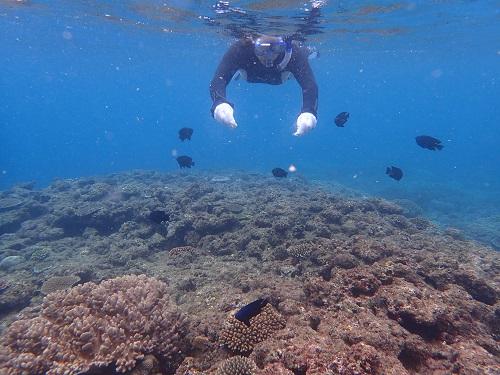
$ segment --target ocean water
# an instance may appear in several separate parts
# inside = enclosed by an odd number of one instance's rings
[[[306,43],[319,51],[320,57],[311,62],[319,89],[318,125],[311,133],[299,138],[292,136],[293,125],[301,105],[301,91],[294,79],[278,86],[232,82],[227,89],[239,127],[231,131],[211,119],[208,85],[220,59],[234,39],[234,30],[289,34],[297,29],[310,14],[311,3],[302,1],[28,1],[1,0],[0,5],[0,190],[24,181],[35,181],[40,188],[57,178],[73,178],[136,169],[171,171],[179,169],[172,153],[191,155],[197,169],[217,172],[234,169],[270,174],[271,168],[296,165],[298,175],[327,184],[339,183],[363,193],[414,201],[432,218],[445,225],[457,226],[476,239],[499,244],[500,200],[500,7],[497,1],[388,1],[324,2],[320,18],[306,37]],[[443,140],[444,150],[433,152],[417,147],[414,137],[425,133]],[[404,169],[402,181],[391,180],[384,171],[391,164]],[[181,126],[195,129],[192,141],[180,142],[176,133]],[[341,111],[349,111],[350,118],[345,128],[336,127],[332,119]]]
[[[100,0],[0,0],[0,374],[57,374],[270,375],[396,374],[400,375],[455,374],[498,374],[500,355],[500,245],[500,5],[498,1],[433,0],[425,1],[321,1],[320,15],[314,18],[310,1]],[[236,129],[228,129],[211,118],[209,84],[222,56],[239,35],[246,33],[292,34],[301,31],[304,42],[320,54],[310,62],[319,87],[318,127],[300,138],[291,134],[301,107],[301,90],[294,80],[275,86],[234,81],[228,87],[228,99],[235,104]],[[415,136],[430,135],[443,141],[443,151],[430,151],[417,146]],[[175,155],[189,155],[195,162],[193,169],[179,169]],[[405,174],[399,182],[385,174],[387,166],[399,166]],[[177,132],[184,127],[194,128],[193,140],[181,142]],[[335,126],[334,119],[341,112],[351,113],[345,127]],[[290,170],[287,178],[274,178],[271,171],[278,167]]]

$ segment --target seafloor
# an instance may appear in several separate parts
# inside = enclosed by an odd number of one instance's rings
[[[119,371],[131,374],[354,374],[500,374],[500,252],[464,239],[457,230],[440,230],[429,221],[387,201],[373,198],[354,198],[307,183],[299,178],[277,179],[255,174],[235,172],[224,175],[133,172],[100,177],[57,181],[44,190],[36,190],[28,183],[0,193],[0,316],[3,330],[0,346],[0,374],[112,374]],[[268,305],[247,324],[234,319],[235,310],[259,298],[267,298]],[[149,277],[119,277],[142,274]]]
[[[500,252],[500,216],[499,212],[500,202],[500,192],[494,189],[489,190],[489,186],[485,186],[480,190],[468,189],[464,187],[458,187],[453,184],[420,184],[409,186],[402,185],[381,189],[375,194],[399,203],[403,207],[417,214],[422,214],[444,227],[451,227],[460,229],[464,236],[488,245]]]

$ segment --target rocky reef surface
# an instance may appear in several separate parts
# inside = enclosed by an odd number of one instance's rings
[[[430,222],[393,203],[378,198],[352,198],[297,179],[280,179],[239,172],[223,174],[166,174],[139,171],[100,177],[57,181],[41,191],[26,183],[0,193],[0,317],[10,356],[17,350],[12,322],[22,319],[23,329],[29,331],[31,322],[50,321],[50,316],[38,316],[46,311],[57,311],[50,301],[67,301],[66,291],[81,305],[77,288],[126,275],[145,275],[162,283],[160,289],[188,323],[174,364],[139,342],[127,369],[108,360],[105,367],[91,367],[90,373],[112,374],[118,371],[139,374],[308,374],[499,374],[500,359],[500,252],[465,239],[453,230],[440,230]],[[247,327],[233,317],[236,310],[259,298],[266,298],[270,305]],[[58,372],[78,367],[58,361]],[[140,310],[143,315],[149,298],[146,292]],[[23,374],[22,370],[9,367],[7,374]],[[58,319],[58,330],[65,331],[64,320]],[[90,333],[83,336],[98,347]],[[134,307],[120,311],[129,315]],[[70,363],[74,354],[63,357]],[[113,295],[124,296],[114,289]]]
[[[445,228],[454,228],[455,234],[484,243],[500,252],[500,216],[498,208],[500,204],[500,191],[493,189],[485,188],[479,190],[462,186],[460,187],[448,184],[431,184],[424,183],[401,187],[396,187],[375,191],[372,195],[383,197],[399,204],[410,213],[424,215]]]

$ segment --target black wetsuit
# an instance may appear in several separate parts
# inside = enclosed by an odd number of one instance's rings
[[[292,73],[302,89],[303,101],[301,112],[309,112],[317,116],[318,92],[318,88],[312,71],[308,61],[309,49],[296,42],[292,42],[292,53],[291,58],[286,67],[282,70],[275,66],[268,68],[261,63],[255,54],[253,41],[249,38],[239,40],[231,46],[224,56],[216,71],[214,76],[210,84],[210,92],[213,103],[211,110],[213,116],[215,107],[222,103],[227,103],[234,107],[232,103],[227,100],[226,95],[226,87],[229,83],[236,72],[241,69],[245,71],[247,81],[253,83],[265,83],[275,85],[283,84],[283,73]],[[277,65],[283,60],[284,52],[275,61]]]

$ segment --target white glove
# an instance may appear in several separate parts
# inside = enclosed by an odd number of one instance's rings
[[[299,115],[296,122],[296,130],[294,134],[293,135],[297,136],[301,136],[315,127],[317,123],[317,120],[314,114],[308,112],[304,112]]]
[[[327,3],[327,0],[312,0],[311,3],[312,8],[319,8],[323,6]]]
[[[237,124],[234,118],[233,112],[234,112],[233,108],[227,103],[222,103],[218,105],[217,105],[215,109],[214,110],[214,117],[216,121],[232,128],[236,128]]]

